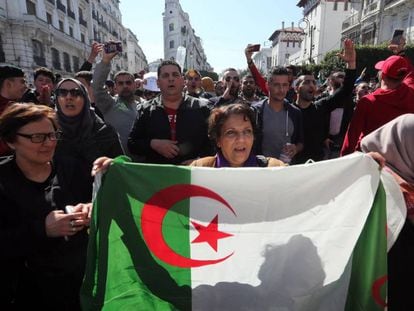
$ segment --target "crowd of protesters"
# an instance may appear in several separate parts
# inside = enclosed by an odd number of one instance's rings
[[[136,162],[217,167],[272,166],[294,165],[330,159],[361,150],[379,152],[393,168],[397,150],[390,156],[387,148],[381,148],[381,135],[372,151],[363,138],[394,119],[407,124],[407,119],[397,117],[414,113],[414,74],[411,63],[404,55],[404,42],[390,47],[394,55],[376,64],[379,82],[375,88],[356,76],[357,57],[353,41],[346,39],[342,53],[337,55],[346,63],[346,69],[332,72],[322,88],[313,74],[292,66],[272,68],[264,78],[251,59],[253,52],[249,44],[244,51],[249,74],[242,76],[234,67],[225,69],[219,82],[203,76],[195,68],[185,71],[173,60],[163,60],[156,71],[137,75],[124,71],[117,72],[112,80],[108,78],[112,60],[118,53],[106,53],[98,43],[94,43],[89,57],[73,77],[60,78],[47,68],[39,68],[34,71],[34,89],[27,88],[25,71],[13,65],[0,65],[0,157],[0,205],[2,212],[0,219],[0,240],[4,246],[0,260],[3,279],[0,294],[0,309],[20,309],[37,307],[43,310],[80,310],[78,294],[86,252],[87,227],[90,220],[92,181],[90,174],[95,158],[126,155]],[[414,155],[398,155],[405,160],[404,173],[393,169],[403,190],[408,207],[413,208],[413,165]],[[390,280],[390,310],[407,310],[404,299],[397,295],[401,278],[392,276]],[[411,221],[407,221],[404,237],[413,242],[413,229]],[[412,268],[407,267],[400,273],[413,276]],[[406,256],[413,256],[413,246],[410,247]],[[101,52],[101,61],[94,65],[96,58]],[[396,141],[388,137],[385,143],[392,144]],[[98,167],[107,160],[99,160]],[[404,150],[413,150],[407,145]]]

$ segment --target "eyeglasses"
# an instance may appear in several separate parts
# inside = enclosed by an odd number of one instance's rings
[[[26,138],[31,140],[32,143],[44,143],[46,140],[47,137],[50,141],[55,141],[61,139],[62,136],[62,132],[58,131],[55,132],[43,133],[26,134],[20,133],[16,133],[16,135]]]
[[[59,97],[65,97],[69,94],[73,97],[78,97],[83,96],[83,93],[81,89],[79,88],[69,89],[65,89],[61,88],[56,90],[56,95]]]
[[[234,77],[229,76],[228,75],[225,79],[226,82],[230,82],[231,78],[232,79],[237,82],[239,82],[240,78],[237,76],[232,76]]]
[[[240,132],[232,129],[225,131],[223,135],[223,136],[228,139],[235,139],[240,137],[241,136],[245,138],[249,138],[253,137],[253,130],[251,129],[246,129]]]
[[[121,86],[125,85],[129,86],[132,85],[133,81],[129,80],[125,81],[118,81],[115,83]]]

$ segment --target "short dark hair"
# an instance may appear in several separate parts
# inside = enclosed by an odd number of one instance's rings
[[[286,68],[287,67],[278,66],[276,66],[271,68],[267,76],[267,81],[270,81],[271,77],[275,75],[284,75],[288,76],[289,74]]]
[[[126,75],[130,77],[132,81],[133,80],[134,82],[134,78],[135,79],[133,74],[132,74],[127,71],[121,70],[123,71],[118,71],[114,76],[114,80],[116,84],[117,79],[119,76]]]
[[[90,85],[93,78],[93,74],[92,71],[80,71],[76,73],[74,77],[77,78],[81,78],[85,79],[88,83],[88,85]]]
[[[292,70],[293,75],[296,76],[297,72],[297,67],[294,65],[287,65],[286,68]]]
[[[255,128],[255,116],[252,110],[247,104],[243,103],[234,103],[236,104],[231,104],[218,107],[212,110],[208,120],[208,134],[210,139],[216,144],[219,137],[220,138],[223,125],[227,121],[230,116],[235,115],[239,115],[243,116],[244,120],[249,120],[254,130]]]
[[[177,67],[181,75],[182,71],[182,70],[180,66],[176,61],[172,60],[163,60],[160,65],[159,65],[157,69],[157,74],[159,78],[160,76],[161,68],[168,65],[172,65]]]
[[[7,142],[11,143],[15,141],[16,135],[20,128],[30,123],[34,122],[39,121],[45,118],[49,119],[52,123],[55,129],[58,129],[58,123],[56,118],[56,114],[55,110],[47,106],[43,105],[36,105],[32,103],[14,103],[6,108],[0,117],[0,138]]]
[[[54,73],[49,69],[45,67],[40,67],[34,70],[34,80],[35,80],[41,75],[48,77],[52,80],[53,84],[54,83],[56,82],[56,78]]]

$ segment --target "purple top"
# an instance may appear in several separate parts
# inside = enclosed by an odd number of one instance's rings
[[[221,151],[218,151],[216,155],[216,162],[215,167],[217,168],[226,167],[230,167],[230,163],[229,162],[223,155]],[[242,167],[257,167],[258,165],[256,155],[255,155],[252,153],[251,152],[248,158],[244,163]]]

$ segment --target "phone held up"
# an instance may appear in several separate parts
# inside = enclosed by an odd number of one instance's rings
[[[255,52],[259,51],[260,49],[260,44],[255,44],[250,46],[250,51]]]
[[[105,53],[112,53],[117,52],[121,53],[122,51],[122,42],[107,42],[105,43],[104,44],[104,49]]]
[[[404,30],[400,29],[395,29],[391,40],[391,44],[394,45],[399,45],[403,36],[404,32]]]

